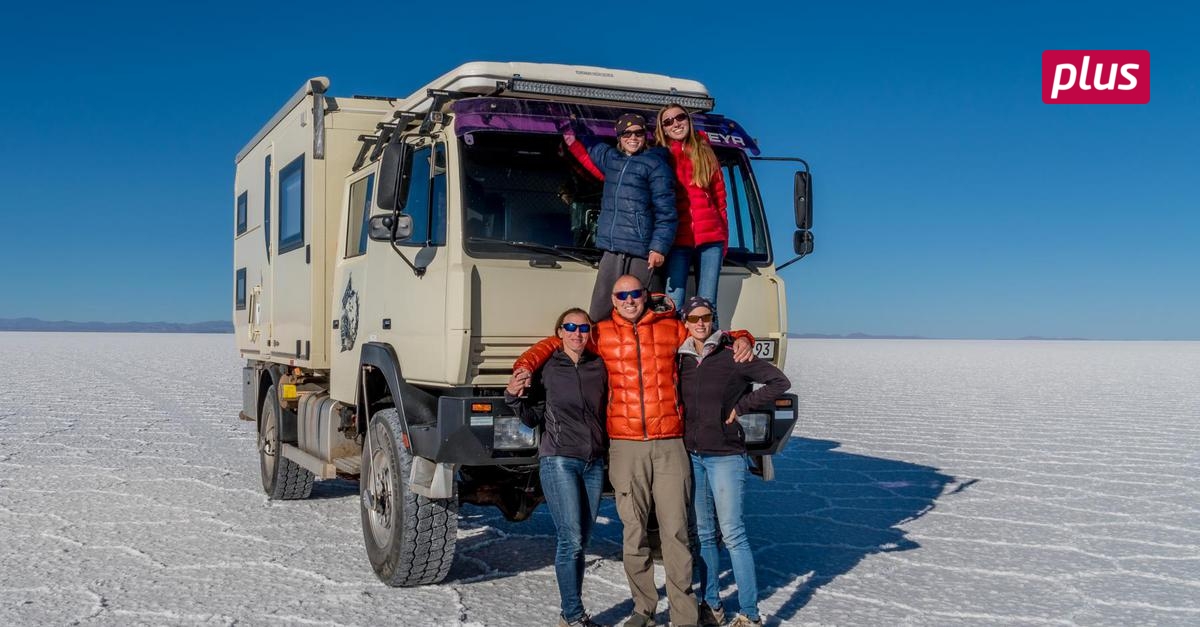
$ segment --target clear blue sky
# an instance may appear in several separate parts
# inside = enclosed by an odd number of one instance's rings
[[[233,157],[306,77],[328,75],[332,94],[406,95],[433,77],[468,60],[564,62],[647,71],[697,79],[709,85],[722,111],[749,127],[767,154],[804,156],[815,171],[816,254],[786,270],[792,330],[830,333],[867,332],[952,337],[1079,336],[1098,338],[1200,338],[1200,12],[1181,3],[801,3],[757,8],[751,3],[282,3],[262,8],[246,3],[21,3],[8,8],[0,27],[0,146],[0,317],[117,321],[228,319],[230,314]],[[1049,106],[1040,101],[1041,52],[1046,49],[1148,49],[1152,55],[1151,103],[1143,106]],[[790,169],[760,170],[779,259],[790,255]]]

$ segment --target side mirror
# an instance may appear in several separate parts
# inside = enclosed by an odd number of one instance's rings
[[[377,241],[403,241],[409,239],[412,235],[413,226],[412,217],[403,213],[373,216],[369,219],[368,228],[368,235],[370,239]]]
[[[794,190],[794,208],[797,228],[801,230],[807,230],[812,228],[812,180],[811,173],[807,171],[797,171],[795,175]]]
[[[813,232],[806,230],[798,230],[794,233],[793,244],[795,254],[802,257],[813,252],[814,246]]]
[[[382,209],[390,211],[401,211],[406,203],[411,175],[411,165],[412,153],[410,144],[402,142],[388,143],[384,149],[380,162],[377,186],[376,206]]]

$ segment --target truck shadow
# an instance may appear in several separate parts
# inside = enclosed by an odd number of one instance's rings
[[[768,483],[752,477],[747,483],[746,522],[755,556],[761,604],[772,609],[765,624],[786,624],[793,621],[819,588],[848,572],[870,554],[916,550],[920,545],[907,537],[902,525],[931,512],[939,498],[962,491],[975,481],[963,483],[933,467],[897,460],[854,454],[839,450],[839,442],[794,437],[782,454],[775,457],[776,480]],[[526,523],[510,523],[489,509],[464,506],[460,520],[459,553],[447,583],[479,581],[517,575],[528,570],[554,569],[554,526],[544,506]],[[611,499],[605,499],[588,553],[589,573],[605,561],[621,561],[621,526]],[[721,596],[727,610],[736,610],[735,586],[727,555],[722,551]],[[592,615],[600,624],[617,624],[632,612],[632,601],[627,600]],[[620,565],[607,565],[605,577],[625,583]],[[659,622],[664,625],[670,616],[660,611]],[[552,582],[545,593],[556,601]]]

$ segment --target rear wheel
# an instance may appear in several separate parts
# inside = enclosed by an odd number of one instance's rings
[[[260,458],[260,470],[263,489],[271,500],[285,500],[304,499],[309,497],[313,488],[314,474],[281,455],[281,427],[280,420],[283,410],[279,406],[276,389],[274,384],[267,389],[262,414],[262,420],[257,441]]]
[[[377,412],[371,419],[368,439],[363,451],[360,480],[360,504],[364,541],[370,562],[379,579],[390,586],[412,586],[437,583],[446,577],[452,564],[456,541],[458,505],[456,495],[446,499],[432,499],[413,493],[407,483],[411,472],[412,456],[401,444],[402,429],[397,410],[390,408]]]

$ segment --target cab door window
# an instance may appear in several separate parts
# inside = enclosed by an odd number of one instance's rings
[[[409,192],[403,213],[412,217],[412,236],[400,244],[410,246],[441,246],[445,244],[446,217],[445,149],[443,144],[439,144],[435,147],[426,147],[416,150],[413,156]]]

